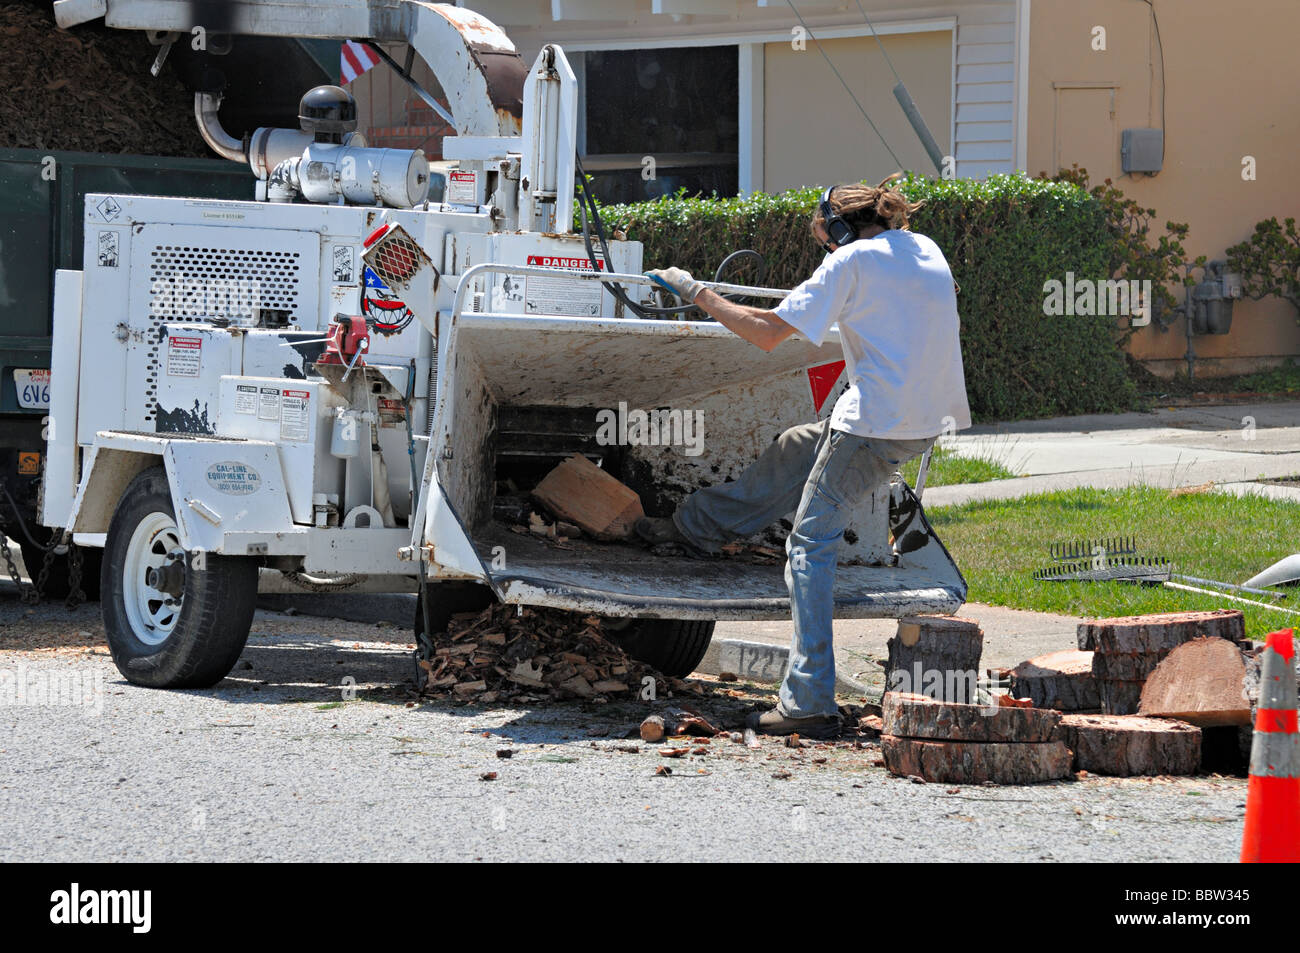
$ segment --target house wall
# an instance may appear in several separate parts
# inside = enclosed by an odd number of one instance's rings
[[[883,149],[861,156],[861,148],[878,149],[879,142],[810,39],[798,54],[790,44],[799,21],[782,0],[461,0],[505,29],[528,63],[548,41],[564,46],[580,71],[581,52],[596,49],[735,43],[740,51],[741,191],[886,175],[898,167]],[[896,0],[861,0],[942,151],[954,154],[956,175],[977,176],[1012,170],[1018,148],[1015,91],[1018,0],[957,0],[909,4]],[[796,0],[807,28],[819,39],[905,165],[927,172],[933,168],[891,94],[895,81],[869,32],[856,0]],[[402,83],[381,67],[354,83],[363,121],[379,144],[398,146],[423,145],[431,156],[438,155],[426,120],[430,118]],[[835,164],[820,163],[804,175],[797,174],[780,130],[793,117],[812,140],[850,139],[857,148]],[[834,103],[831,109],[785,111],[798,102]],[[766,148],[776,147],[775,164],[767,162]],[[769,52],[779,63],[773,68],[766,63]],[[405,50],[389,50],[400,61]],[[421,63],[416,75],[428,75]]]
[[[763,190],[771,192],[809,185],[827,185],[864,179],[876,182],[900,168],[813,45],[797,50],[788,42],[764,44]],[[863,104],[903,167],[933,172],[933,166],[891,93],[895,80],[886,59],[871,36],[822,40],[822,47]],[[951,154],[951,121],[953,38],[950,31],[885,36],[883,43],[944,154]]]
[[[1157,211],[1156,228],[1171,220],[1191,225],[1186,247],[1190,257],[1223,258],[1227,247],[1249,237],[1257,220],[1300,215],[1300,111],[1296,104],[1300,68],[1294,45],[1300,30],[1300,6],[1293,0],[1256,0],[1234,7],[1210,0],[1154,0],[1164,51],[1164,119],[1166,126],[1164,170],[1154,176],[1120,174],[1120,136],[1123,128],[1161,126],[1161,63],[1149,6],[1134,0],[1033,0],[1030,21],[1027,164],[1030,175],[1077,163],[1087,168],[1094,183],[1110,177],[1126,195]],[[1238,373],[1300,353],[1300,331],[1294,309],[1275,299],[1237,301],[1230,334],[1195,338],[1199,375]],[[1168,333],[1151,325],[1135,334],[1131,351],[1158,373],[1183,373],[1186,344],[1181,317]],[[1093,27],[1105,27],[1106,50],[1093,51]],[[1257,179],[1243,180],[1243,157],[1256,160]]]

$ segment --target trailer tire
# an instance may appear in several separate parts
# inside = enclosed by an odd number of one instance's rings
[[[634,659],[649,665],[667,676],[682,678],[692,673],[703,658],[712,639],[716,623],[711,620],[636,619],[620,631],[611,632],[611,637]]]
[[[458,613],[483,610],[496,601],[495,592],[488,586],[480,583],[458,580],[440,583],[428,582],[426,589],[430,596],[430,619],[432,632],[436,635],[446,632],[452,616]],[[421,598],[417,595],[414,618],[414,631],[417,639],[425,632],[425,621]]]
[[[111,654],[119,671],[131,683],[154,688],[206,688],[222,680],[230,672],[246,644],[256,602],[258,559],[206,554],[199,560],[182,550],[166,473],[160,465],[141,472],[129,484],[119,501],[108,531],[101,574],[101,610]],[[176,595],[179,586],[179,611],[150,596]],[[156,573],[153,586],[146,582],[150,569]]]

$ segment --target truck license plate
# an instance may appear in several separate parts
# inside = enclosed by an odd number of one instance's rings
[[[13,374],[18,405],[22,408],[32,410],[49,408],[51,372],[46,369],[14,369]]]

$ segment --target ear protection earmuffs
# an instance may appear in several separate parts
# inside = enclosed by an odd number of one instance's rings
[[[857,228],[850,224],[838,214],[833,211],[830,200],[836,186],[831,186],[824,192],[820,205],[820,211],[829,242],[842,246],[849,244],[858,238]]]

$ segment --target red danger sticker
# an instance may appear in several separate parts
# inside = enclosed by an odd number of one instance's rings
[[[527,264],[531,266],[536,266],[582,270],[592,270],[592,264],[588,258],[548,256],[528,255]],[[598,260],[599,270],[607,270],[605,263]]]

